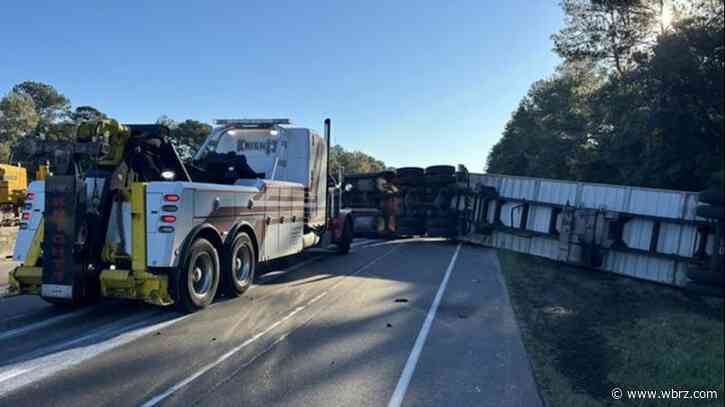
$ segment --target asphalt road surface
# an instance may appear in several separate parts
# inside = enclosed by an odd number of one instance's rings
[[[269,267],[250,290],[237,300],[219,300],[209,309],[187,316],[170,309],[115,301],[75,310],[58,309],[35,297],[22,296],[0,299],[0,405],[19,406],[183,405],[216,406],[264,405],[303,406],[537,406],[541,404],[502,279],[494,250],[425,238],[390,241],[357,241],[350,255],[309,255]]]

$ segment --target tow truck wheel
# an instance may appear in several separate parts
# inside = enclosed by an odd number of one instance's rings
[[[218,253],[214,246],[206,239],[200,238],[193,242],[186,260],[183,265],[179,270],[179,288],[176,301],[177,305],[182,311],[189,312],[193,312],[206,307],[212,303],[216,294],[220,277]]]
[[[256,270],[256,255],[251,238],[244,232],[240,232],[235,238],[230,250],[224,255],[222,275],[222,288],[225,294],[230,297],[237,297],[243,294],[252,284]]]

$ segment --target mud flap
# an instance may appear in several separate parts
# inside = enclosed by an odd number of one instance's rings
[[[85,194],[84,185],[78,177],[70,175],[48,177],[45,184],[45,201],[46,214],[44,218],[43,257],[41,296],[49,301],[80,302],[87,294],[83,283],[84,271],[85,267],[82,252],[85,248],[85,240],[82,232]]]

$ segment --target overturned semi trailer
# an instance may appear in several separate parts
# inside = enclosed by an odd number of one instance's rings
[[[459,238],[466,241],[529,254],[670,285],[685,287],[704,293],[722,294],[724,241],[723,228],[722,188],[716,193],[705,191],[701,193],[493,174],[469,174],[470,188],[463,193],[468,198],[459,201],[458,211],[465,219],[465,226],[459,230]]]
[[[343,196],[343,207],[350,208],[353,213],[356,235],[362,237],[401,237],[410,236],[455,237],[460,229],[461,213],[456,209],[458,205],[457,200],[467,195],[458,193],[469,189],[468,173],[462,165],[457,169],[449,165],[436,165],[425,168],[415,167],[401,167],[394,171],[349,175],[345,178],[346,192]]]

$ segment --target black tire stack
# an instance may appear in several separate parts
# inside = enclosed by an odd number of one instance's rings
[[[426,212],[425,199],[425,172],[422,168],[414,167],[403,167],[396,170],[400,192],[400,203],[399,214],[397,218],[397,234],[401,236],[413,236],[425,234],[425,218]]]
[[[715,231],[715,235],[716,241],[711,256],[702,264],[690,264],[687,273],[690,282],[685,286],[691,291],[707,295],[723,296],[723,287],[725,287],[725,276],[723,270],[723,251],[725,251],[724,239],[723,220],[725,217],[725,209],[723,206],[723,187],[721,182],[717,182],[705,190],[698,193],[698,200],[700,204],[696,208],[696,215],[713,223]]]
[[[457,211],[451,208],[451,199],[455,194],[457,178],[455,171],[455,167],[448,165],[436,165],[425,168],[425,200],[427,209],[425,226],[427,235],[431,237],[454,237],[457,233],[457,224],[458,222]]]

